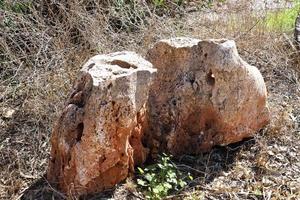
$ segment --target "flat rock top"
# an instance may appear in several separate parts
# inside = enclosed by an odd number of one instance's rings
[[[217,39],[201,40],[192,38],[184,37],[176,37],[178,38],[173,38],[159,41],[158,43],[165,43],[173,47],[178,48],[192,47],[197,45],[202,42],[207,42],[216,44],[224,46],[233,47],[235,46],[235,42],[233,40],[221,39]]]
[[[173,38],[159,41],[159,43],[167,43],[167,44],[176,48],[189,47],[191,47],[196,45],[202,40],[191,38],[183,37],[179,37],[177,38]]]
[[[107,80],[113,80],[134,73],[138,71],[149,71],[151,74],[157,70],[153,68],[151,63],[147,61],[137,54],[133,52],[127,51],[118,52],[104,55],[97,55],[91,58],[83,67],[81,71],[89,73],[93,79],[93,84],[97,86],[100,83]]]

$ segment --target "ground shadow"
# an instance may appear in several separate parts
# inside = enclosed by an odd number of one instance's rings
[[[33,183],[29,188],[25,190],[21,198],[21,200],[51,200],[56,199],[58,200],[65,199],[65,196],[57,191],[47,182],[45,174],[44,176]]]
[[[220,173],[228,171],[232,167],[235,162],[237,154],[242,150],[249,150],[255,143],[255,138],[250,138],[237,143],[231,144],[223,147],[219,146],[215,147],[209,152],[200,154],[196,156],[192,155],[185,155],[174,159],[174,161],[180,170],[184,173],[191,173],[195,179],[188,185],[191,187],[199,185],[199,184],[208,183],[214,180]],[[21,198],[23,200],[60,200],[67,198],[62,194],[56,190],[49,184],[44,176],[38,180],[27,189],[23,194]],[[91,195],[79,198],[83,200],[106,199],[110,199],[114,197],[116,192],[122,183],[120,185],[110,190],[104,192]],[[127,191],[122,191],[126,194],[122,196],[125,199],[139,199],[138,197],[134,197],[131,193]]]
[[[190,155],[185,155],[177,159],[176,163],[181,170],[186,171],[192,174],[195,179],[194,184],[198,184],[209,183],[214,180],[214,178],[221,174],[219,173],[225,172],[231,169],[235,162],[237,158],[236,157],[241,150],[249,150],[255,143],[255,138],[249,138],[242,141],[225,146],[217,146],[209,152],[200,154],[196,156]]]

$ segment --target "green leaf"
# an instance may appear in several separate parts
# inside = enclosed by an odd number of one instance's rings
[[[154,176],[154,174],[146,174],[145,177],[146,180],[150,182],[153,180]]]
[[[158,185],[153,188],[153,192],[156,193],[160,193],[164,192],[165,189],[163,185],[160,184]]]
[[[163,169],[165,167],[161,164],[157,164],[157,166],[161,169]]]
[[[147,184],[144,180],[140,179],[137,179],[137,184],[141,186],[147,186]]]
[[[193,180],[193,178],[191,174],[189,172],[188,174],[188,178],[191,180]]]
[[[184,181],[183,180],[179,180],[179,184],[181,188],[182,188],[188,184]]]
[[[159,192],[158,188],[154,187],[156,188],[153,188],[153,193],[158,194]]]
[[[144,170],[139,167],[137,169],[139,170],[140,174],[144,174]]]
[[[168,171],[167,174],[169,178],[175,178],[176,177],[176,173],[173,171]]]
[[[170,183],[166,182],[163,184],[165,188],[170,189],[172,189],[172,185]]]

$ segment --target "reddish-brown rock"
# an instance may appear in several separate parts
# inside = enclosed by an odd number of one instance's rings
[[[246,63],[239,56],[234,41],[226,40],[213,40],[201,41],[196,39],[186,38],[176,38],[168,40],[163,40],[155,44],[153,48],[149,50],[147,58],[157,70],[157,76],[150,90],[148,114],[149,112],[149,129],[146,134],[148,146],[151,148],[153,155],[160,151],[167,151],[173,154],[178,155],[185,153],[189,153],[196,154],[200,152],[207,151],[214,145],[223,145],[239,141],[244,138],[252,136],[268,122],[269,118],[269,112],[266,106],[267,94],[265,84],[262,76],[257,68]]]
[[[81,71],[59,119],[54,127],[51,139],[52,148],[47,177],[49,181],[58,184],[58,188],[64,192],[76,195],[98,192],[111,187],[125,179],[135,166],[144,162],[150,149],[153,156],[166,151],[175,155],[186,153],[196,154],[208,150],[215,145],[223,145],[239,141],[244,138],[252,136],[269,121],[269,112],[266,105],[267,95],[264,80],[257,68],[246,63],[239,56],[234,42],[229,40],[210,40],[204,41],[188,38],[176,38],[158,42],[147,54],[148,62],[133,52],[124,52],[95,56],[86,63]],[[151,66],[150,61],[158,71]]]
[[[64,192],[74,195],[97,192],[113,186],[126,178],[129,172],[133,170],[134,165],[145,161],[147,151],[140,142],[143,135],[143,124],[145,120],[145,107],[152,78],[156,71],[149,62],[132,52],[119,52],[114,54],[96,56],[92,58],[86,63],[81,71],[63,111],[53,130],[51,138],[52,149],[47,176],[50,182],[58,184],[58,188]]]

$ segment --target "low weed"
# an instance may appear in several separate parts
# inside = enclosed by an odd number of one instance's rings
[[[152,165],[148,166],[143,169],[138,167],[139,177],[137,180],[137,184],[145,191],[145,195],[147,199],[157,200],[167,196],[171,191],[177,191],[183,188],[187,185],[187,181],[194,178],[189,174],[185,175],[180,172],[177,168],[175,164],[171,161],[171,157],[165,154],[161,155],[163,156],[159,156],[158,162]]]

